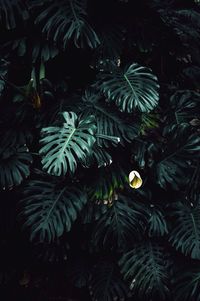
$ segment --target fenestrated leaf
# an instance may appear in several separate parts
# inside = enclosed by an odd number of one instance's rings
[[[0,18],[1,22],[4,21],[7,29],[12,29],[16,27],[16,20],[20,18],[23,20],[24,20],[28,19],[29,15],[29,13],[24,2],[25,1],[17,0],[0,0]]]
[[[26,145],[12,145],[12,143],[9,147],[9,145],[2,145],[0,148],[0,182],[1,188],[5,189],[7,188],[11,189],[13,186],[18,185],[27,177],[29,176],[30,172],[30,171],[29,167],[32,162],[32,157]]]
[[[143,231],[143,227],[146,221],[146,213],[143,207],[134,200],[126,197],[120,194],[121,195],[117,195],[109,209],[104,213],[98,221],[94,229],[93,234],[93,238],[92,240],[96,246],[100,247],[126,249],[128,244],[136,238],[140,236]]]
[[[152,205],[150,208],[149,212],[148,227],[148,233],[150,237],[157,237],[162,236],[168,233],[168,229],[166,219],[163,210],[160,209],[162,208],[158,208]]]
[[[192,132],[190,127],[186,124],[182,124],[177,126],[174,126],[170,132],[166,134],[167,144],[163,147],[160,159],[156,162],[156,171],[157,181],[161,187],[166,188],[168,182],[173,188],[178,189],[179,185],[188,182],[189,180],[185,174],[186,170],[190,168],[189,163],[190,159],[198,158],[200,155],[200,138],[198,134]]]
[[[136,110],[143,112],[148,112],[152,110],[157,106],[159,98],[158,90],[159,86],[156,76],[152,74],[151,70],[147,68],[134,63],[127,67],[123,70],[114,64],[111,70],[98,73],[98,79],[94,86],[104,93],[108,100],[116,103],[120,110],[124,112],[132,112]]]
[[[129,142],[133,140],[137,136],[138,132],[137,125],[134,125],[129,122],[125,121],[119,115],[117,111],[116,113],[112,107],[112,109],[105,105],[104,101],[101,96],[97,91],[90,89],[91,90],[86,90],[85,94],[82,98],[83,101],[80,104],[80,108],[81,112],[85,112],[87,114],[95,115],[95,119],[97,127],[97,134],[104,135],[110,137],[119,137],[119,143],[123,145],[125,142]],[[103,146],[108,147],[113,143],[111,139],[111,141],[97,137],[97,142],[98,146],[103,147]],[[116,146],[116,141],[115,144]]]
[[[79,0],[70,0],[66,1],[61,0],[56,2],[48,1],[44,1],[49,4],[48,7],[44,7],[43,11],[39,14],[35,21],[36,24],[43,24],[42,32],[46,33],[48,39],[51,38],[55,41],[61,41],[66,48],[68,41],[72,39],[76,47],[80,47],[82,48],[86,45],[92,48],[96,48],[100,42],[98,36],[86,20],[86,16],[87,14],[85,8],[85,1]]]
[[[103,148],[98,146],[97,143],[94,146],[90,156],[89,155],[88,159],[86,163],[86,166],[89,167],[93,164],[96,164],[99,168],[101,167],[110,166],[108,165],[112,164],[112,158],[108,151]]]
[[[163,300],[169,293],[169,267],[169,262],[164,253],[164,249],[157,244],[150,242],[145,243],[141,243],[136,245],[133,250],[129,251],[123,255],[119,262],[120,267],[125,279],[130,282],[130,289],[132,290],[142,298],[147,296],[150,297],[159,296],[159,300]]]
[[[199,292],[200,288],[200,266],[198,262],[194,262],[194,263],[187,266],[178,270],[177,273],[175,280],[175,290],[176,300],[179,301],[187,301],[189,300],[200,301],[200,296]]]
[[[92,151],[92,147],[96,139],[95,139],[94,135],[96,131],[96,127],[95,123],[94,116],[90,116],[87,118],[78,121],[78,116],[72,112],[63,112],[64,123],[61,127],[55,126],[43,128],[41,133],[44,137],[40,141],[43,146],[40,150],[39,153],[44,156],[42,160],[43,167],[48,173],[59,176],[64,175],[69,171],[73,173],[76,169],[78,163],[84,163],[87,157]]]
[[[171,214],[174,218],[175,216],[174,223],[172,226],[172,230],[170,233],[169,240],[176,249],[181,251],[183,254],[191,256],[191,258],[196,259],[200,259],[200,221],[199,217],[200,213],[200,206],[198,205],[195,207],[188,206],[181,203],[176,204],[174,207],[172,212],[171,210]]]
[[[30,240],[36,239],[41,242],[45,241],[50,242],[61,236],[64,231],[70,231],[73,223],[77,218],[80,211],[81,211],[87,200],[85,192],[80,187],[63,185],[62,187],[54,180],[50,181],[46,180],[31,180],[24,189],[25,198],[21,202],[21,211],[19,216],[25,221],[23,227],[30,229]]]
[[[198,117],[200,113],[200,94],[194,91],[188,90],[182,90],[178,91],[170,98],[172,111],[174,115],[174,118],[173,123],[177,123],[178,124],[191,121],[193,119]]]

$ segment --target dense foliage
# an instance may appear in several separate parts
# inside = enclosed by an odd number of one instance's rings
[[[124,0],[0,0],[0,100],[1,104],[0,127],[0,251],[0,286],[7,296],[5,300],[94,300],[98,301],[141,300],[200,301],[200,295],[200,124],[200,3],[196,0],[142,0],[138,1]],[[136,190],[129,185],[129,173],[134,170],[140,173],[143,185]]]

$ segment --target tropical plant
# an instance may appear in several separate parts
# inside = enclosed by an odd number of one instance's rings
[[[200,1],[159,0],[139,1],[122,0],[102,1],[84,0],[0,0],[0,109],[0,250],[0,287],[6,294],[6,300],[39,300],[152,301],[156,300],[177,301],[199,301],[200,275],[200,196],[200,41]]]

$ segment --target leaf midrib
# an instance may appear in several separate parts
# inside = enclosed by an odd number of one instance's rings
[[[81,27],[80,24],[79,18],[78,18],[73,5],[72,0],[70,0],[70,5],[75,21],[76,22],[77,22],[79,29]]]
[[[127,74],[124,74],[124,78],[125,78],[133,93],[136,100],[138,98],[136,93],[135,92],[134,88],[133,88],[131,83],[127,76],[125,75]]]
[[[49,211],[43,223],[47,223],[48,220],[51,214],[58,202],[62,196],[66,189],[66,187],[64,187],[58,195],[56,199],[53,204],[53,205]]]
[[[76,130],[76,128],[73,128],[66,141],[61,149],[59,153],[59,157],[63,156],[63,154],[65,150],[66,149],[69,142],[74,134],[74,133]]]
[[[192,221],[194,232],[195,239],[198,241],[199,239],[199,237],[196,225],[194,217],[192,211],[190,214]]]

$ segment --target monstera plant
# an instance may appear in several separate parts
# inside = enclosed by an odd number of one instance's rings
[[[0,226],[0,286],[6,294],[6,300],[64,300],[127,301],[137,300],[200,301],[200,287],[200,100],[200,1],[158,0],[142,0],[138,2],[127,0],[24,0],[0,0],[0,54],[0,100],[1,104],[0,125]]]

